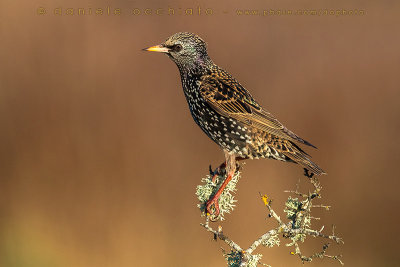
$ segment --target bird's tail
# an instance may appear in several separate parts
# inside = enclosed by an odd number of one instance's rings
[[[316,175],[322,175],[327,174],[325,171],[316,164],[309,159],[310,156],[294,143],[290,142],[292,145],[292,152],[284,152],[283,154],[289,158],[289,159],[298,164],[302,166],[306,169],[312,173]]]

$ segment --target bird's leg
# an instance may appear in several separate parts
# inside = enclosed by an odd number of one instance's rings
[[[224,151],[225,153],[226,162],[224,165],[226,166],[227,176],[221,186],[216,193],[206,204],[206,210],[210,215],[214,215],[215,219],[219,214],[219,208],[218,201],[220,196],[225,188],[232,178],[235,172],[236,168],[236,162],[235,157],[234,155],[229,153],[229,152]]]
[[[207,201],[206,205],[207,213],[211,215],[214,215],[215,218],[218,217],[219,213],[219,207],[218,202],[219,198],[223,191],[226,186],[232,178],[232,174],[229,173],[227,177],[217,192],[212,198],[211,200]]]
[[[226,161],[225,161],[217,168],[213,171],[211,165],[209,167],[210,174],[212,177],[212,181],[214,184],[218,175],[222,175],[222,170],[225,169],[226,165]],[[247,158],[240,157],[236,157],[235,160],[236,162],[239,161],[247,159]],[[236,163],[236,170],[239,170],[240,168],[240,164],[238,163]]]

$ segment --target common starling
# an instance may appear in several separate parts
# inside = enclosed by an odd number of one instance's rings
[[[232,76],[213,62],[208,55],[206,43],[198,36],[192,33],[180,32],[171,36],[162,44],[143,49],[144,50],[165,53],[177,66],[180,72],[183,90],[193,119],[208,136],[224,150],[225,161],[219,168],[226,168],[226,178],[217,192],[206,204],[207,212],[216,216],[219,214],[218,200],[220,195],[235,173],[237,160],[248,159],[269,158],[282,161],[297,163],[305,169],[306,173],[310,172],[317,175],[326,174],[323,170],[309,159],[309,157],[297,144],[303,144],[315,147],[286,128],[272,115],[258,104],[248,91]]]

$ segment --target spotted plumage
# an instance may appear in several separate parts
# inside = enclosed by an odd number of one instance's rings
[[[147,48],[146,50],[166,53],[176,64],[180,72],[183,90],[188,103],[191,114],[194,120],[206,134],[210,138],[222,148],[225,153],[228,176],[226,180],[230,180],[229,176],[235,169],[235,159],[269,158],[298,164],[316,175],[325,174],[323,170],[310,160],[308,155],[297,144],[313,145],[296,135],[285,127],[267,111],[261,107],[246,89],[232,76],[213,62],[208,55],[206,43],[196,34],[181,32],[173,35],[160,45]],[[216,209],[218,209],[216,200],[219,196],[218,192],[209,205],[214,204]]]

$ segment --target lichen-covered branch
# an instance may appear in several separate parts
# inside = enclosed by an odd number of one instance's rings
[[[224,216],[234,210],[236,201],[233,194],[236,190],[236,185],[240,178],[241,172],[236,172],[232,180],[227,186],[220,199],[220,215],[216,218],[211,218],[206,214],[205,224],[201,224],[207,231],[213,234],[215,240],[219,239],[225,242],[230,248],[230,252],[223,252],[229,267],[254,267],[259,264],[269,266],[260,261],[263,255],[253,253],[261,245],[265,247],[271,247],[280,245],[281,240],[289,240],[286,246],[295,248],[290,254],[298,256],[302,263],[309,262],[317,258],[327,258],[335,260],[343,265],[342,256],[340,255],[333,256],[326,253],[331,243],[324,243],[321,251],[315,253],[310,256],[303,255],[300,248],[300,244],[304,242],[308,236],[319,238],[335,242],[337,244],[343,243],[343,239],[336,235],[334,225],[331,234],[324,233],[324,226],[319,231],[312,228],[312,220],[319,219],[311,216],[313,208],[323,208],[328,211],[330,207],[322,204],[313,204],[314,200],[322,198],[320,192],[322,188],[317,178],[313,177],[307,178],[313,187],[311,191],[307,193],[303,193],[299,191],[299,182],[294,191],[284,191],[290,194],[285,204],[284,209],[285,217],[281,218],[278,214],[272,207],[272,202],[267,195],[260,194],[262,200],[268,211],[268,217],[273,218],[277,223],[276,227],[267,231],[259,237],[246,249],[242,249],[242,247],[229,238],[222,230],[222,226],[218,226],[217,231],[210,226],[210,219],[215,220],[215,219],[224,220]],[[202,179],[203,185],[198,186],[196,193],[200,201],[199,208],[204,212],[205,202],[216,192],[223,181],[224,177],[219,176],[214,184],[209,174],[206,178]]]
[[[237,244],[233,241],[223,234],[221,225],[218,229],[219,230],[216,230],[212,229],[209,225],[209,217],[207,217],[206,220],[207,221],[203,224],[201,224],[206,230],[214,234],[214,238],[215,240],[219,239],[223,241],[228,244],[231,248],[237,251],[242,251],[242,248]]]

